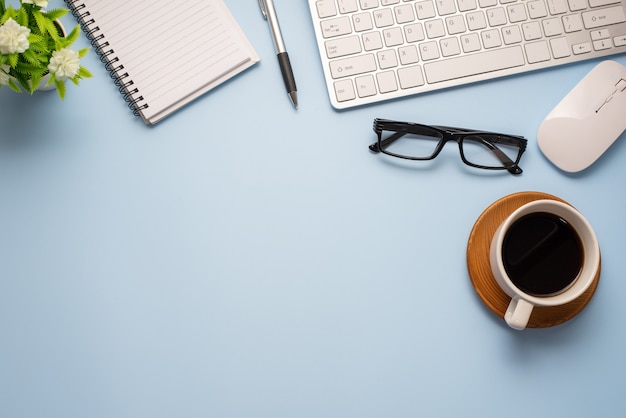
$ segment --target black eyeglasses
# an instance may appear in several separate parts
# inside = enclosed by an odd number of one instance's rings
[[[373,128],[378,136],[378,141],[368,147],[374,153],[382,152],[391,156],[412,160],[430,160],[435,158],[442,150],[446,142],[453,140],[458,143],[462,161],[467,165],[478,168],[492,170],[507,170],[512,174],[521,174],[522,170],[518,165],[522,155],[526,149],[527,141],[524,137],[497,133],[441,126],[430,126],[406,122],[401,122],[375,118]]]

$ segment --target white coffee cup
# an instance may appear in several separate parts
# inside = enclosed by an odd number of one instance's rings
[[[524,329],[527,325],[534,307],[545,307],[563,305],[577,299],[589,288],[596,278],[600,268],[600,250],[596,236],[591,226],[581,213],[571,206],[556,200],[547,199],[533,201],[520,207],[508,216],[497,229],[493,237],[490,248],[490,263],[493,274],[499,286],[511,299],[504,316],[506,323],[511,327],[519,330]],[[512,225],[523,217],[533,213],[547,213],[555,215],[567,222],[577,234],[582,248],[582,264],[578,275],[569,286],[559,292],[545,296],[540,296],[529,294],[515,285],[507,273],[503,259],[503,247],[505,238]]]

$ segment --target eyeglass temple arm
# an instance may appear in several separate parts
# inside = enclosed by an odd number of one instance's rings
[[[385,139],[375,143],[369,146],[370,151],[375,152],[380,152],[382,151],[381,147],[385,148],[390,145],[394,142],[399,139],[407,133],[403,132],[395,132],[394,134]]]
[[[506,168],[511,174],[522,174],[522,169],[513,161],[501,150],[493,144],[487,141],[482,140],[483,144],[493,152],[503,164]]]

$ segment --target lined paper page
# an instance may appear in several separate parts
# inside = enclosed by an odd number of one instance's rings
[[[149,108],[142,111],[144,119],[151,123],[160,118],[228,78],[258,61],[256,53],[226,7],[222,0],[189,0],[179,3],[168,0],[82,0],[103,37],[100,43],[107,42],[114,52],[110,55],[117,57],[124,68],[118,74],[128,73],[128,79],[134,83],[129,89],[137,88],[140,92],[131,98],[143,97]]]

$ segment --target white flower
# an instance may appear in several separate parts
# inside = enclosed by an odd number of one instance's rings
[[[75,51],[67,48],[66,48],[53,52],[47,69],[53,74],[57,80],[61,81],[67,78],[72,78],[76,76],[79,70],[80,64],[80,59],[78,51]]]
[[[10,66],[8,65],[3,65],[1,66],[0,67],[0,86],[3,86],[8,85],[9,81],[10,78],[8,74],[10,70]]]
[[[11,18],[9,18],[4,24],[0,26],[0,54],[7,54],[22,53],[28,49],[30,45],[28,41],[28,37],[30,34],[30,29],[20,25]]]
[[[48,6],[48,0],[22,0],[22,3],[25,4],[33,4],[37,6],[42,7],[44,8]]]

